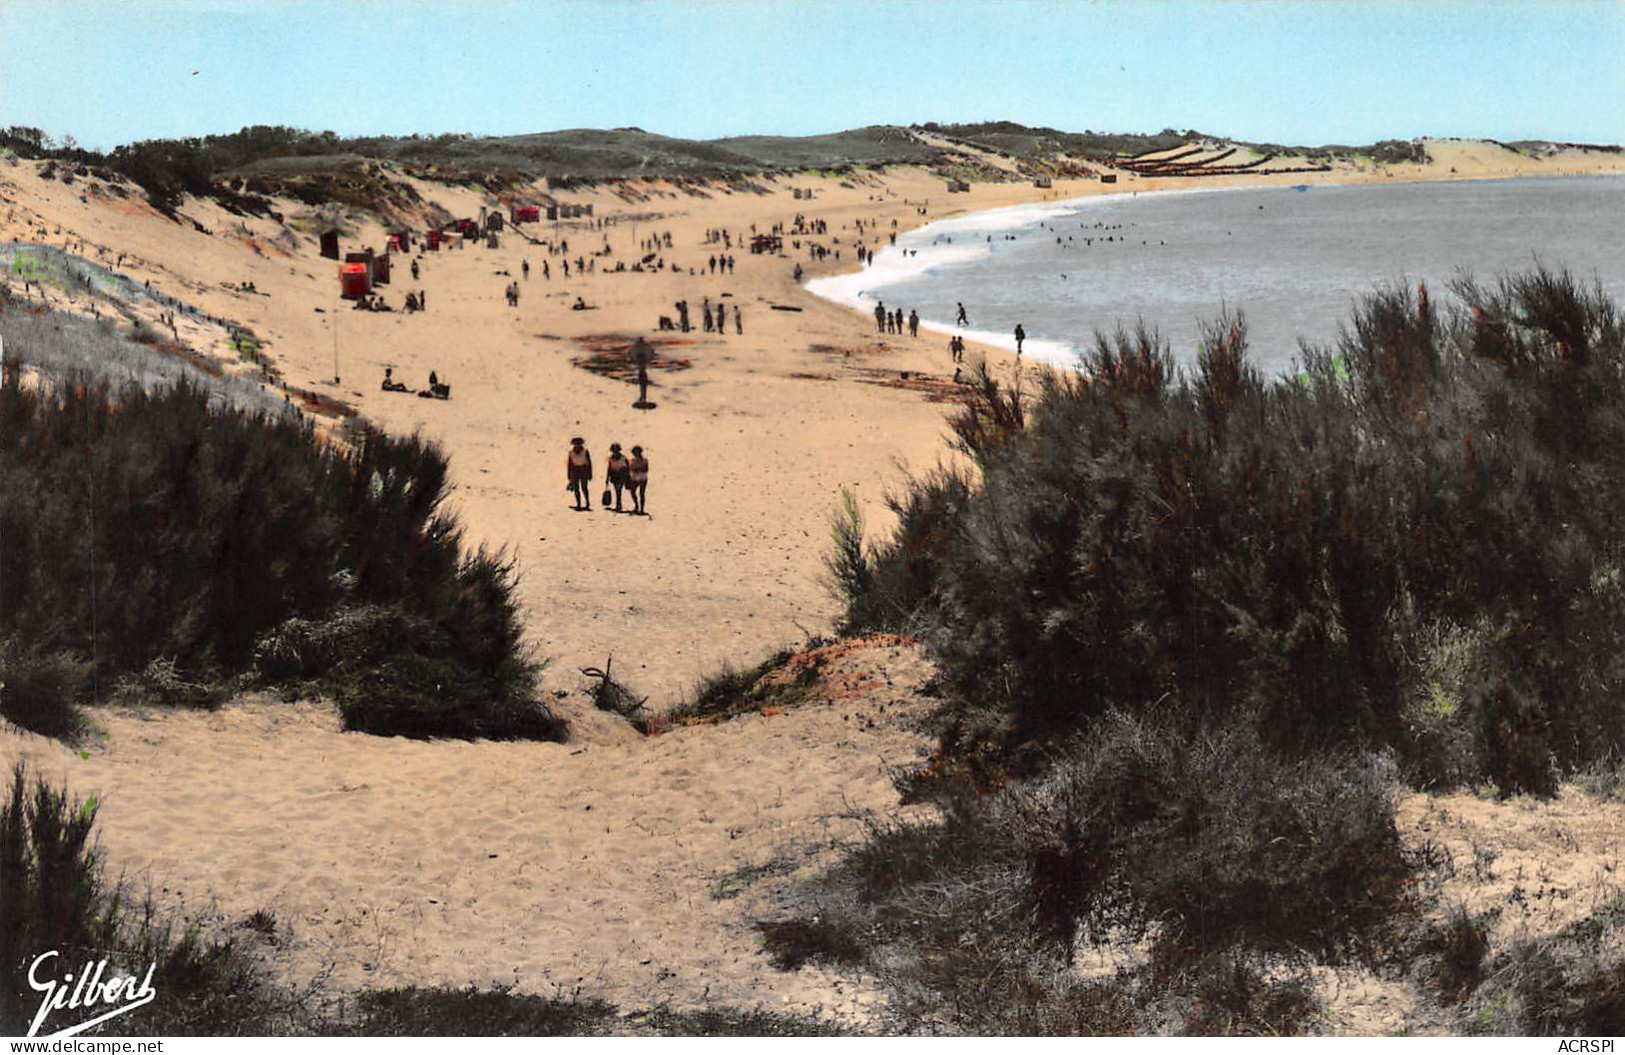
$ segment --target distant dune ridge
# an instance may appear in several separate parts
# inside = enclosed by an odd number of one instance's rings
[[[301,422],[317,445],[347,457],[374,428],[405,443],[414,434],[445,453],[445,508],[463,528],[463,546],[512,559],[516,643],[541,660],[534,696],[568,727],[569,743],[407,740],[342,731],[334,703],[247,695],[208,711],[112,706],[105,686],[80,750],[0,724],[0,764],[24,760],[55,784],[98,797],[108,859],[155,884],[164,908],[218,907],[217,924],[269,908],[286,927],[285,971],[306,982],[334,962],[334,986],[502,985],[535,995],[580,989],[624,1006],[769,1008],[884,1030],[901,991],[828,947],[797,971],[771,967],[756,922],[796,916],[805,880],[842,858],[833,848],[937,816],[930,804],[900,805],[893,767],[950,766],[949,754],[918,723],[940,691],[929,659],[906,637],[805,654],[844,614],[830,586],[831,523],[846,505],[881,539],[897,521],[885,499],[936,468],[970,464],[944,442],[959,396],[946,333],[879,334],[873,319],[809,294],[805,280],[857,269],[856,249],[887,246],[890,233],[973,211],[1113,191],[1625,172],[1619,147],[1432,139],[1304,150],[1168,131],[1143,137],[997,124],[880,126],[817,137],[740,137],[697,143],[624,128],[503,137],[346,138],[266,127],[188,142],[134,144],[103,155],[59,148],[25,128],[0,132],[0,336],[19,389],[45,391],[70,368],[151,387],[182,373],[236,404]],[[1538,934],[1570,925],[1615,888],[1584,869],[1617,852],[1618,808],[1588,829],[1572,788],[1533,809],[1566,837],[1523,818],[1498,867],[1476,866],[1501,806],[1469,798],[1399,797],[1399,837],[1452,846],[1458,868],[1442,887],[1477,914],[1507,901],[1513,868],[1538,869],[1561,842],[1581,859],[1551,880],[1567,891]],[[1331,1033],[1452,1027],[1426,988],[1342,965],[1307,972]],[[413,234],[381,292],[393,311],[353,311],[318,240],[337,230],[341,251],[384,250],[390,232]],[[505,227],[496,240],[425,252],[425,229],[527,205],[592,205],[592,215]],[[598,506],[611,441],[649,454],[648,518]],[[636,378],[577,365],[642,337],[686,369],[651,369],[650,410],[635,410]],[[728,663],[743,671],[774,655],[786,672],[735,678],[753,698],[665,717]],[[648,712],[638,726],[594,708],[584,667],[609,668]],[[593,453],[592,512],[571,510],[563,461],[577,434]],[[1015,357],[972,342],[963,368],[1013,388]],[[57,318],[79,349],[70,357],[32,351]],[[681,300],[694,314],[689,333],[660,329]],[[699,327],[700,305],[728,308],[721,333]],[[753,254],[750,238],[779,226],[783,246]],[[451,399],[416,398],[433,370]],[[402,311],[407,291],[429,293],[423,313]],[[823,233],[796,233],[796,217],[826,223]],[[407,392],[381,389],[386,367]],[[695,715],[739,715],[712,728]],[[1507,949],[1512,916],[1493,939]],[[1380,789],[1355,805],[1378,810]]]

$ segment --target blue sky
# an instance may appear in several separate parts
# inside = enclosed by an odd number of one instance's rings
[[[27,124],[101,148],[140,138],[228,132],[249,124],[284,124],[345,134],[469,132],[490,134],[627,125],[697,139],[745,133],[810,134],[869,124],[1008,119],[1075,130],[1149,131],[1192,128],[1249,139],[1312,144],[1435,135],[1625,142],[1625,1],[1579,0],[1120,2],[809,0],[805,2],[422,2],[414,0],[0,0],[0,125]]]

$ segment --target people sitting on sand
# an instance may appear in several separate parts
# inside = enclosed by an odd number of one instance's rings
[[[435,398],[449,401],[451,386],[447,383],[441,383],[435,371],[431,371],[429,377],[429,389],[419,391],[417,395],[421,398]]]
[[[386,366],[384,378],[381,386],[383,391],[394,392],[407,392],[407,384],[394,380],[391,367]]]
[[[584,438],[574,436],[566,459],[567,477],[567,489],[572,493],[577,511],[591,510],[590,493],[590,485],[593,475],[591,456],[584,446]]]
[[[574,303],[571,305],[571,309],[576,311],[593,310],[593,306],[586,303],[582,297],[578,295]]]
[[[415,293],[409,291],[406,296],[404,304],[404,310],[409,313],[413,313],[419,310],[419,305]]]
[[[606,479],[613,489],[615,512],[622,512],[623,489],[630,484],[630,462],[622,452],[622,446],[616,442],[611,444],[606,469]]]
[[[649,470],[649,464],[641,446],[635,445],[631,448],[631,456],[628,467],[628,478],[633,498],[635,515],[647,515],[646,506],[646,495]]]

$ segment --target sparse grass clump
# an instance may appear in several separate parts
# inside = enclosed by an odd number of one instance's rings
[[[1245,726],[1217,733],[1117,716],[1055,759],[1047,776],[989,794],[948,796],[941,821],[877,824],[834,870],[804,891],[798,916],[761,926],[769,956],[787,970],[805,963],[860,964],[886,981],[909,1028],[944,1015],[964,1032],[1123,1032],[1158,1008],[1179,1007],[1193,1016],[1184,1028],[1200,1032],[1288,1032],[1298,1029],[1317,1007],[1303,969],[1310,962],[1373,961],[1392,947],[1407,916],[1412,862],[1402,851],[1391,802],[1392,765],[1373,758],[1282,760]],[[1145,967],[1086,984],[1070,968],[1081,945],[1143,946]]]
[[[619,1011],[612,1005],[596,999],[548,997],[516,993],[503,988],[489,990],[443,987],[404,987],[357,993],[354,1011],[343,1021],[330,1024],[324,1032],[355,1036],[444,1036],[450,1032],[466,1036],[601,1036],[613,1033]]]
[[[1427,928],[1420,937],[1416,951],[1427,970],[1428,980],[1436,986],[1445,1002],[1458,1002],[1470,995],[1484,979],[1486,972],[1486,959],[1490,949],[1488,933],[1494,917],[1487,915],[1475,915],[1458,905],[1445,921]]]
[[[1470,1034],[1510,1036],[1614,1036],[1625,1032],[1625,957],[1621,956],[1621,938],[1625,936],[1625,906],[1617,900],[1551,938],[1522,940],[1495,957],[1467,1007],[1466,1028]]]
[[[118,972],[143,979],[150,965],[161,998],[118,1019],[114,1032],[165,1035],[261,1035],[301,1029],[306,1010],[297,995],[278,991],[246,948],[228,936],[207,934],[198,925],[158,915],[151,901],[132,901],[124,885],[108,883],[93,833],[98,807],[94,799],[76,801],[17,766],[0,802],[0,965],[0,1033],[24,1036],[41,999],[27,984],[28,967],[43,953],[57,952],[40,970],[58,979],[86,963],[108,959],[108,979]],[[52,1026],[72,1025],[72,1011],[60,1011]]]
[[[1234,950],[1202,960],[1190,967],[1174,986],[1178,1000],[1186,1005],[1181,1032],[1195,1036],[1288,1036],[1301,1034],[1320,1011],[1313,981],[1301,965],[1272,963],[1245,950]]]
[[[813,641],[800,651],[785,649],[754,666],[738,671],[729,664],[716,674],[703,679],[696,687],[690,699],[680,704],[669,713],[672,721],[679,724],[692,724],[724,720],[772,706],[789,706],[804,700],[817,682],[823,664],[815,657],[810,659],[807,654],[824,642]]]

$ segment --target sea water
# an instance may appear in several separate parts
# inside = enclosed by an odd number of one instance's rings
[[[1464,274],[1485,282],[1540,265],[1566,270],[1625,304],[1625,175],[1382,185],[1281,187],[1114,194],[1000,209],[939,221],[901,235],[860,272],[813,280],[810,290],[871,313],[878,299],[889,309],[917,310],[928,327],[1014,348],[1013,327],[1024,325],[1026,353],[1057,364],[1072,364],[1097,334],[1143,322],[1169,340],[1178,362],[1194,360],[1204,323],[1239,310],[1246,318],[1253,361],[1267,372],[1289,370],[1303,343],[1333,345],[1360,297],[1380,288],[1426,282],[1436,303],[1450,303],[1449,283]],[[967,326],[955,327],[956,304],[966,306]]]

